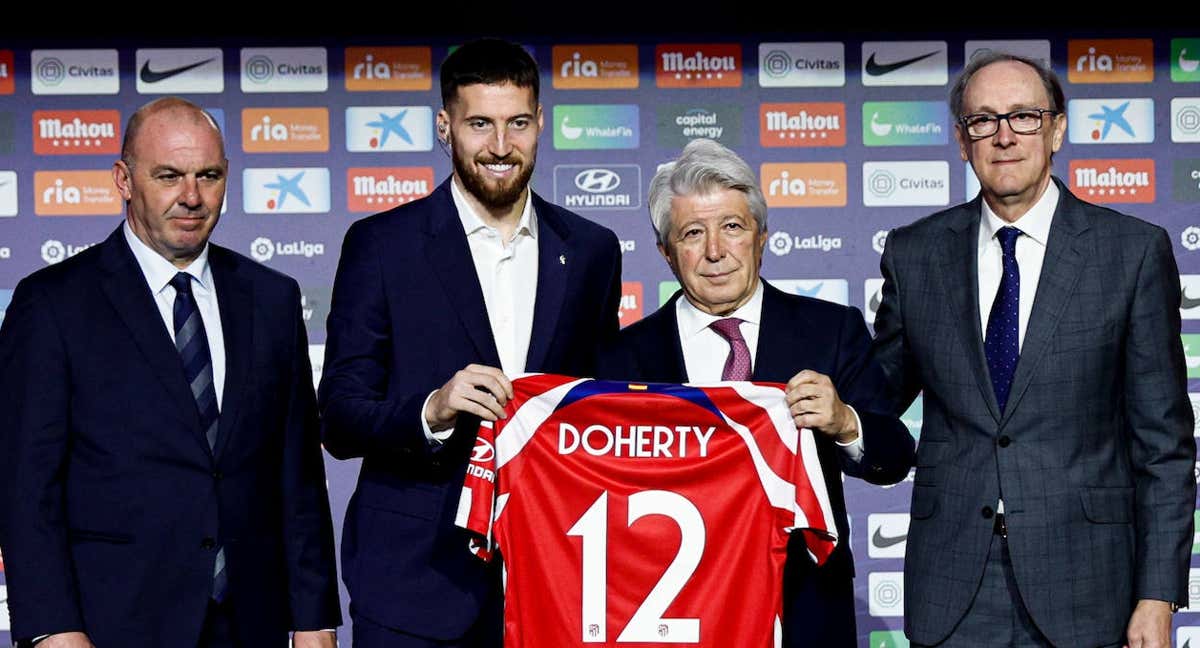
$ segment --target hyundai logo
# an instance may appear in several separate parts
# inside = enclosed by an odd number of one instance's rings
[[[618,174],[608,169],[597,168],[583,170],[575,176],[574,183],[581,190],[591,193],[601,193],[615,190],[620,184],[621,180]]]

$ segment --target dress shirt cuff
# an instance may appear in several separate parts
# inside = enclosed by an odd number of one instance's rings
[[[432,446],[436,447],[441,445],[453,434],[454,427],[434,433],[423,415],[427,407],[430,399],[438,391],[434,389],[426,398],[422,405],[420,412],[420,420],[422,429],[427,442]]]
[[[863,427],[861,419],[854,408],[847,404],[847,406],[854,415],[858,432],[858,436],[852,441],[848,443],[843,443],[835,439],[835,443],[841,451],[845,459],[854,463],[859,463],[864,455],[863,434]]]

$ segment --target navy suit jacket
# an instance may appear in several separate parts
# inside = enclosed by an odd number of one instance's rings
[[[882,372],[871,355],[870,338],[859,310],[807,297],[785,294],[764,281],[764,292],[758,344],[752,379],[785,383],[804,368],[830,376],[842,400],[854,407],[861,421],[864,455],[857,465],[843,460],[842,452],[828,436],[814,435],[841,542],[824,566],[817,568],[811,561],[801,537],[797,534],[789,545],[784,577],[784,641],[788,647],[810,646],[823,648],[853,646],[857,643],[852,581],[854,573],[841,472],[878,484],[893,484],[905,478],[913,460],[914,440],[905,427],[891,412]],[[606,379],[664,382],[687,382],[687,377],[675,312],[677,300],[683,298],[680,291],[652,315],[622,330],[616,342],[602,353],[597,374]]]
[[[883,297],[875,323],[877,352],[904,408],[923,389],[924,417],[918,452],[905,565],[905,629],[912,641],[935,645],[951,633],[974,599],[993,537],[993,509],[1003,496],[1013,574],[1023,601],[1036,625],[1054,645],[1091,646],[1121,643],[1136,598],[1150,598],[1187,604],[1195,498],[1193,417],[1180,338],[1180,284],[1169,236],[1158,226],[1079,200],[1059,182],[1060,197],[1050,228],[1043,265],[1006,408],[998,409],[985,358],[978,300],[978,239],[981,216],[980,198],[891,231],[882,257]]]
[[[209,260],[217,292],[226,354],[226,372],[217,446],[210,451],[177,351],[120,227],[107,240],[67,260],[34,273],[18,283],[0,333],[0,459],[4,483],[0,536],[5,556],[13,636],[19,640],[64,631],[85,631],[97,646],[196,646],[212,590],[212,574],[217,545],[225,548],[229,581],[227,596],[242,645],[285,647],[288,631],[333,628],[340,622],[333,543],[311,375],[297,282],[219,246],[210,245]]]
[[[460,491],[479,420],[461,415],[448,443],[439,448],[430,447],[422,428],[422,408],[427,396],[471,362],[500,367],[478,278],[447,180],[426,198],[359,221],[350,227],[343,244],[328,321],[326,359],[319,394],[325,446],[336,458],[363,457],[357,489],[349,504],[342,542],[343,570],[355,614],[412,634],[443,640],[461,637],[480,615],[482,605],[498,600],[498,571],[468,552],[468,535],[454,525]],[[620,284],[620,252],[614,233],[531,194],[537,218],[538,271],[532,328],[526,370],[581,376],[591,375],[598,343],[616,332]]]

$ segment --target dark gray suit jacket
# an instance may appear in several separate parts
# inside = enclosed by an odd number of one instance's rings
[[[978,306],[977,241],[981,215],[979,198],[891,232],[880,264],[885,282],[875,325],[877,351],[902,410],[924,390],[924,420],[918,451],[905,569],[906,634],[917,643],[935,644],[947,636],[968,608],[981,578],[992,533],[991,510],[1003,496],[1016,583],[1034,622],[1055,645],[1090,646],[1120,642],[1136,599],[1147,598],[1186,603],[1195,492],[1193,423],[1180,338],[1180,284],[1169,238],[1160,227],[1078,200],[1059,182],[1061,197],[1053,218],[1038,287],[1006,411],[998,410],[985,359]]]

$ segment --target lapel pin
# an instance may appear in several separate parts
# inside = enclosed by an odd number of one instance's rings
[[[564,255],[560,255],[559,258],[560,265],[566,265],[566,256]]]

